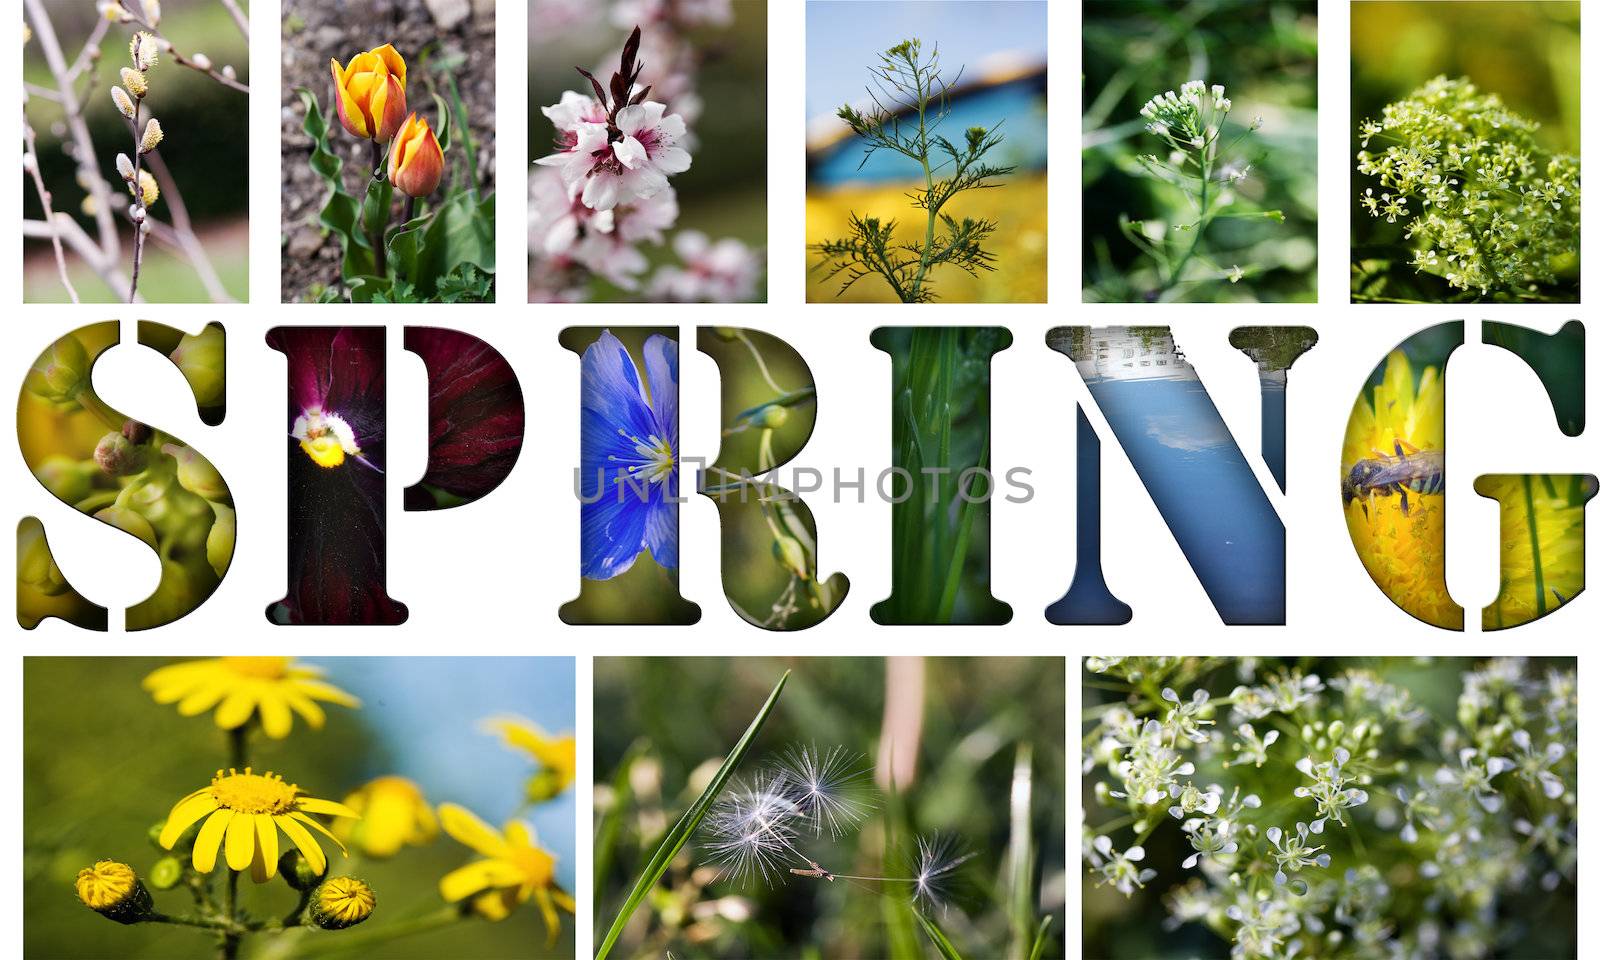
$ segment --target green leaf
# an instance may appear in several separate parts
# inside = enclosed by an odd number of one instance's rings
[[[916,916],[923,930],[936,949],[942,960],[962,960],[961,956],[954,946],[935,922],[919,911]]]
[[[595,960],[603,960],[608,956],[631,916],[645,898],[655,887],[709,811],[717,796],[732,776],[752,745],[775,705],[789,677],[787,670],[777,683],[741,738],[718,769],[703,792],[667,833],[632,888],[622,908],[609,929],[596,954]]]
[[[362,232],[360,224],[361,209],[355,197],[346,190],[342,178],[344,163],[330,148],[328,142],[329,127],[315,97],[309,90],[301,88],[298,92],[306,113],[302,129],[314,142],[309,166],[329,184],[330,194],[319,214],[319,222],[324,227],[338,235],[344,254],[341,272],[344,278],[375,273],[374,259],[371,246]]]
[[[451,112],[443,99],[435,92],[432,96],[436,109],[436,120],[434,132],[443,153],[448,153],[451,144],[452,126]]]
[[[1048,933],[1053,920],[1053,915],[1046,915],[1041,923],[1035,936],[1028,960],[1040,960],[1048,941]]]
[[[433,299],[438,293],[440,280],[456,271],[464,264],[473,264],[487,274],[494,273],[494,195],[476,204],[468,192],[453,191],[429,216],[416,218],[406,223],[390,237],[388,247],[390,264],[397,276],[410,280],[423,300]]]
[[[369,244],[372,237],[382,237],[387,228],[392,213],[393,187],[391,182],[386,178],[381,180],[370,179],[361,211],[361,224]]]

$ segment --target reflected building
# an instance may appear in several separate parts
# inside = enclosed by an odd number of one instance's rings
[[[1086,383],[1159,379],[1166,380],[1197,380],[1198,376],[1171,335],[1170,328],[1162,326],[1113,326],[1089,328],[1081,327],[1068,328],[1050,345],[1068,354]]]

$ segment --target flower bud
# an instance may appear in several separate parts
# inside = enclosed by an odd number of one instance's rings
[[[134,68],[141,72],[147,72],[159,63],[157,39],[151,34],[140,31],[131,38],[129,46],[130,59]]]
[[[161,858],[152,866],[149,876],[150,886],[157,890],[163,891],[171,889],[179,883],[182,877],[182,865],[176,857],[167,856]]]
[[[147,425],[137,420],[129,419],[124,422],[121,432],[123,436],[133,443],[145,443],[152,437],[152,429]]]
[[[133,163],[129,157],[124,153],[119,153],[116,158],[115,163],[118,172],[125,182],[131,183],[135,177],[135,171]]]
[[[79,461],[67,456],[57,454],[45,458],[33,472],[36,479],[56,498],[68,503],[75,503],[90,494],[92,487],[89,473]]]
[[[142,0],[145,11],[146,22],[153,26],[158,26],[161,18],[161,9],[160,0]]]
[[[131,441],[121,433],[107,433],[98,443],[94,451],[93,457],[100,470],[108,476],[115,478],[130,476],[143,471],[147,464],[146,448]]]
[[[127,92],[120,87],[114,86],[111,89],[111,96],[118,111],[126,118],[133,119],[135,115],[135,106]]]
[[[389,177],[395,188],[413,198],[425,197],[436,190],[443,175],[444,161],[442,150],[435,135],[425,120],[413,112],[396,135],[390,150]]]
[[[136,511],[130,508],[115,506],[111,506],[102,509],[94,514],[95,518],[124,531],[138,538],[154,549],[158,549],[156,533],[148,520]]]
[[[235,69],[231,64],[227,64],[222,68],[221,73],[226,79],[233,80],[237,80],[237,74]]]
[[[375,907],[376,898],[370,887],[363,881],[350,877],[335,877],[324,882],[311,892],[308,914],[311,922],[322,929],[339,930],[359,924],[369,917]]]
[[[101,860],[93,866],[79,871],[75,884],[77,895],[81,902],[107,918],[123,924],[139,923],[149,917],[152,905],[150,894],[131,867],[126,864],[110,860]]]
[[[131,68],[124,67],[119,70],[123,85],[132,97],[141,99],[148,93],[148,86],[147,79],[144,74]]]
[[[789,416],[789,409],[781,404],[771,403],[763,406],[751,415],[750,421],[753,426],[773,429],[781,427],[786,423]]]
[[[66,592],[70,588],[50,552],[42,523],[32,520],[19,524],[17,538],[16,576],[19,585],[26,585],[47,596],[56,596]]]
[[[775,557],[782,566],[802,581],[809,579],[809,572],[804,549],[795,538],[785,535],[780,535],[774,539],[772,550]]]
[[[317,873],[308,860],[298,850],[290,849],[280,856],[278,870],[290,887],[299,891],[309,890],[318,885],[321,880],[321,875]]]
[[[206,538],[206,553],[208,562],[219,578],[224,576],[230,564],[236,542],[236,515],[233,509],[223,504],[211,503],[216,516]]]
[[[177,479],[184,489],[210,501],[225,501],[230,493],[221,475],[209,461],[192,448],[169,443],[162,446],[162,452],[177,459]]]
[[[155,149],[164,140],[164,134],[158,119],[152,117],[147,123],[140,144],[140,153],[148,153]]]
[[[210,71],[212,68],[212,62],[208,56],[203,53],[197,52],[190,56],[190,60],[199,70]]]
[[[208,324],[199,334],[184,335],[169,357],[187,381],[199,407],[213,407],[223,402],[225,386],[225,337],[221,326]]]
[[[526,783],[525,792],[527,802],[532,805],[539,805],[554,799],[564,791],[565,787],[561,771],[545,768],[532,775]]]
[[[358,54],[343,68],[336,59],[330,62],[333,84],[333,97],[341,124],[353,137],[388,143],[400,128],[406,116],[406,90],[407,68],[404,60],[390,43],[372,50]]]
[[[73,335],[69,334],[58,339],[37,358],[25,379],[25,386],[32,393],[54,403],[66,403],[75,402],[77,394],[88,385],[90,362],[83,345]]]

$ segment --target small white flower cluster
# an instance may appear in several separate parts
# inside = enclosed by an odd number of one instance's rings
[[[620,27],[638,27],[629,44],[607,58],[591,79],[597,97],[568,90],[556,104],[541,108],[556,130],[556,150],[536,160],[529,179],[530,298],[538,302],[585,300],[590,277],[597,277],[624,291],[642,291],[653,300],[706,301],[753,300],[762,267],[760,255],[735,239],[710,242],[701,234],[684,231],[671,244],[683,263],[661,266],[646,283],[650,263],[641,246],[664,244],[679,215],[678,197],[668,179],[691,168],[695,140],[690,128],[704,108],[695,90],[696,57],[684,31],[697,26],[727,26],[733,17],[729,0],[665,3],[658,0],[617,0],[609,19]],[[601,82],[619,61],[632,69],[621,91],[605,89]]]
[[[1223,122],[1233,106],[1231,100],[1224,95],[1226,89],[1220,84],[1211,85],[1208,92],[1205,80],[1193,80],[1183,84],[1176,93],[1170,90],[1149,99],[1139,112],[1147,120],[1146,127],[1149,132],[1167,139],[1177,150],[1198,150],[1207,148],[1216,140]]]
[[[1572,886],[1576,875],[1576,674],[1572,666],[1503,658],[1466,670],[1457,661],[1430,660],[1407,669],[1413,689],[1460,683],[1454,714],[1434,715],[1376,667],[1324,662],[1332,677],[1253,659],[1104,657],[1085,660],[1102,686],[1125,684],[1128,698],[1093,709],[1084,740],[1085,775],[1105,771],[1094,783],[1094,801],[1112,813],[1098,830],[1094,803],[1088,804],[1083,851],[1086,873],[1097,883],[1134,897],[1169,870],[1198,872],[1165,893],[1170,928],[1197,921],[1231,937],[1234,958],[1432,955],[1485,956],[1501,954],[1516,931],[1495,921],[1498,904],[1536,885],[1545,892]],[[1192,852],[1178,864],[1151,863],[1150,837],[1175,819]],[[1226,698],[1211,698],[1200,681],[1219,682],[1230,674],[1240,680]],[[1125,828],[1133,832],[1125,847],[1114,835]],[[1438,926],[1438,916],[1455,917],[1453,929]]]

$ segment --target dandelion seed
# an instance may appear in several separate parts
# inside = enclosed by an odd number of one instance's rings
[[[812,861],[798,853],[793,843],[799,838],[794,824],[802,816],[797,805],[785,792],[783,777],[768,771],[761,771],[748,784],[738,784],[728,789],[713,807],[705,822],[711,840],[705,845],[708,861],[721,867],[719,877],[738,883],[760,880],[770,885],[786,876],[789,867],[796,864],[811,865]]]
[[[955,870],[976,856],[976,852],[958,853],[959,845],[953,836],[936,834],[917,838],[917,857],[912,879],[914,886],[913,900],[925,910],[942,908],[947,904]]]
[[[842,747],[835,747],[823,751],[813,747],[792,747],[773,767],[774,776],[796,808],[803,825],[816,837],[825,829],[835,839],[855,829],[868,812],[870,805],[862,792],[867,772],[863,757]]]

